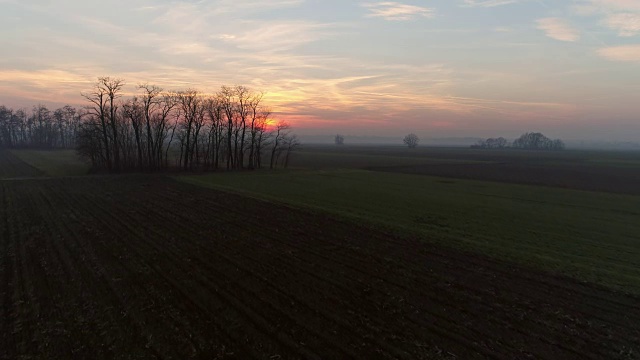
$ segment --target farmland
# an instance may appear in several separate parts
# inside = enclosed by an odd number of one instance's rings
[[[12,154],[24,162],[40,170],[44,176],[54,177],[67,176],[75,176],[86,175],[89,171],[89,165],[79,159],[74,150],[56,150],[44,151],[23,149],[25,150],[13,150]]]
[[[307,206],[370,224],[422,236],[424,240],[461,249],[470,249],[502,259],[507,259],[536,268],[568,275],[578,279],[640,294],[640,221],[640,197],[633,195],[638,183],[626,188],[607,188],[613,192],[576,191],[589,180],[607,186],[602,180],[619,171],[639,172],[637,167],[590,164],[591,154],[577,153],[562,154],[542,153],[539,158],[528,152],[493,152],[432,149],[420,149],[422,153],[392,148],[385,153],[389,156],[416,162],[412,166],[387,167],[382,171],[370,171],[391,160],[377,157],[379,149],[365,149],[360,155],[357,148],[344,154],[334,149],[321,149],[324,156],[338,158],[334,163],[347,164],[347,168],[335,169],[323,158],[314,163],[315,170],[300,169],[293,171],[267,172],[256,175],[243,173],[182,177],[184,181],[203,186],[239,192],[246,195],[297,206]],[[596,172],[599,179],[578,176],[564,179],[571,182],[562,187],[547,183],[542,186],[526,185],[531,178],[504,178],[505,174],[497,171],[493,175],[502,178],[502,183],[454,178],[449,173],[438,177],[403,173],[407,168],[434,171],[450,166],[460,169],[481,169],[486,173],[497,165],[491,160],[523,168],[524,174],[543,167],[548,180],[557,180],[555,176],[565,174],[567,163],[578,163],[584,171]],[[300,155],[299,163],[312,163],[314,149]],[[615,164],[614,158],[607,160]]]
[[[44,173],[38,169],[17,158],[14,154],[8,151],[2,151],[0,148],[0,179],[12,178],[19,177],[27,177],[40,176]]]
[[[578,190],[597,191],[640,195],[640,152],[569,151],[563,152],[549,152],[514,150],[481,150],[458,148],[422,148],[409,150],[398,147],[375,147],[357,146],[344,148],[313,146],[298,155],[299,161],[307,167],[320,169],[335,168],[354,168],[371,170],[443,177],[557,187]]]
[[[381,160],[370,154],[354,154],[351,168],[329,169],[316,163],[315,168],[256,173],[244,172],[174,178],[161,175],[129,175],[32,178],[45,173],[0,150],[0,167],[10,180],[0,180],[0,310],[0,359],[32,358],[303,359],[472,359],[476,358],[633,359],[638,357],[640,310],[638,279],[637,196],[464,180],[360,169],[356,167],[410,165],[392,159],[401,156],[425,164],[419,157],[392,154]],[[453,160],[471,163],[487,160],[459,158]],[[431,163],[445,163],[442,156]]]

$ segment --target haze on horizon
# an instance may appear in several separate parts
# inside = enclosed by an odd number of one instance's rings
[[[0,0],[0,49],[0,104],[15,108],[30,107],[39,103],[55,106],[67,104],[84,105],[80,92],[90,89],[98,76],[124,77],[128,85],[126,91],[133,94],[137,83],[149,82],[172,90],[193,88],[212,93],[224,84],[241,84],[266,93],[265,99],[278,118],[289,121],[301,135],[346,133],[365,136],[399,136],[411,131],[421,136],[497,136],[514,137],[525,131],[540,131],[553,138],[639,141],[640,133],[640,0],[450,0],[394,1],[294,0],[217,0],[213,1],[115,0],[108,2],[69,0]]]

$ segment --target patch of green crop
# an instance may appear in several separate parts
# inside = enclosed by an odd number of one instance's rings
[[[201,186],[234,191],[268,200],[317,209],[406,233],[417,234],[429,241],[461,249],[481,252],[497,258],[508,260],[634,293],[640,292],[640,197],[635,196],[530,186],[368,171],[351,169],[347,170],[326,170],[268,171],[210,174],[202,176],[182,176],[180,180]]]
[[[11,152],[18,158],[43,172],[45,176],[55,177],[84,175],[88,173],[89,169],[89,165],[83,162],[77,155],[74,150],[12,150]]]

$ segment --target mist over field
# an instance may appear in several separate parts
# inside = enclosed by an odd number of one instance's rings
[[[570,149],[592,149],[615,150],[640,150],[640,142],[630,141],[614,141],[592,140],[585,140],[565,139],[564,141]],[[435,146],[468,147],[474,145],[485,138],[479,137],[422,137],[422,144],[425,146]],[[401,137],[379,136],[371,136],[345,135],[346,144],[353,145],[380,145],[403,146],[400,141]],[[315,135],[310,135],[300,134],[301,141],[306,144],[323,145],[334,143],[335,134]]]

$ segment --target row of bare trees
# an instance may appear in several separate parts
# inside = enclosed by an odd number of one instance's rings
[[[30,114],[26,109],[13,110],[0,104],[0,148],[40,148],[44,149],[67,148],[74,148],[76,137],[81,115],[74,107],[68,105],[53,111],[49,110],[45,105],[34,106]]]
[[[138,94],[132,97],[123,98],[124,80],[101,76],[89,92],[81,94],[90,104],[80,126],[77,137],[79,154],[89,159],[96,168],[103,168],[111,172],[138,170],[145,171],[155,171],[174,166],[183,170],[232,169],[255,169],[263,166],[263,159],[268,158],[270,168],[288,165],[291,152],[300,145],[295,135],[291,134],[289,125],[281,122],[272,125],[271,112],[263,105],[263,94],[242,86],[223,86],[214,94],[207,94],[192,89],[181,91],[166,91],[154,85],[144,84],[138,86]]]
[[[476,144],[472,145],[471,148],[492,149],[518,148],[532,150],[565,150],[565,143],[560,139],[551,139],[538,132],[527,132],[522,135],[511,143],[506,139],[502,137],[494,138],[489,138],[485,140],[481,140]]]

